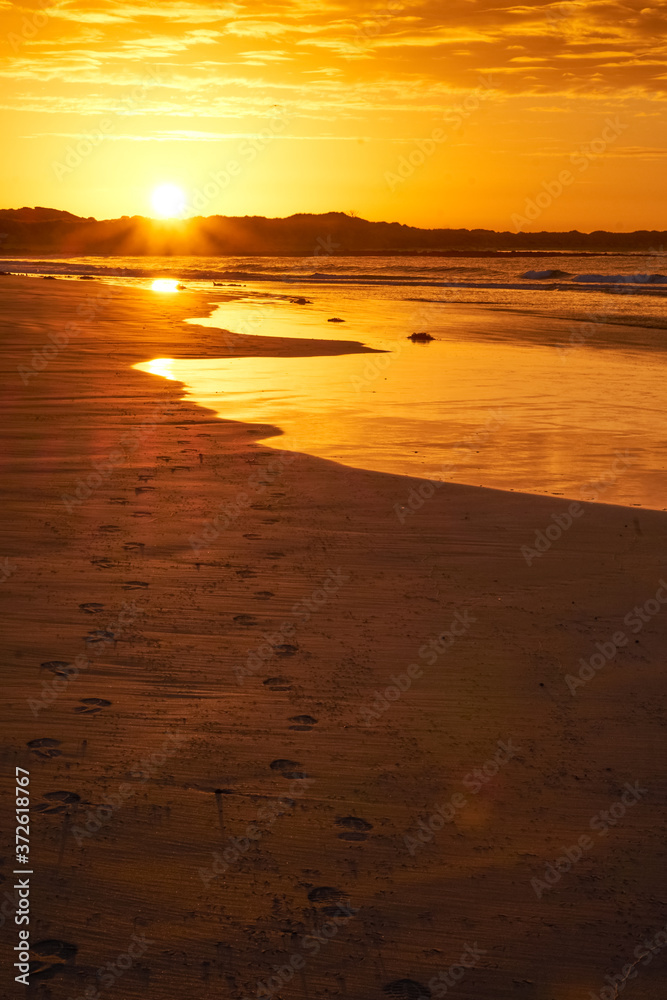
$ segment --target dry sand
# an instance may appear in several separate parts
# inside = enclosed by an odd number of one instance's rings
[[[221,297],[190,292],[169,296],[115,287],[77,336],[24,385],[18,371],[105,286],[90,282],[3,278],[2,370],[8,404],[2,427],[5,507],[1,596],[6,642],[2,747],[5,830],[13,826],[14,765],[31,771],[31,936],[37,969],[27,996],[47,1000],[94,996],[162,1000],[254,997],[271,976],[273,996],[285,998],[411,998],[456,963],[468,944],[477,954],[457,984],[433,992],[466,1000],[586,1000],[634,958],[634,947],[664,927],[664,639],[667,614],[661,610],[633,634],[623,617],[655,595],[665,574],[665,514],[593,504],[529,567],[520,551],[569,501],[446,485],[401,523],[394,511],[422,481],[347,468],[303,455],[281,462],[280,438],[258,443],[259,427],[216,420],[209,411],[179,401],[180,385],[130,368],[154,357],[220,356],[223,334],[182,323]],[[322,354],[353,350],[355,345],[238,337],[236,354]],[[564,679],[621,629],[629,642],[573,696]],[[623,996],[645,999],[665,996],[666,948],[629,980]],[[11,913],[14,852],[9,843],[4,857],[3,961],[10,965],[17,932]],[[530,883],[582,836],[591,840],[577,863],[538,895]],[[120,447],[113,471],[69,512],[61,499]],[[364,711],[412,663],[424,671],[374,718]],[[189,540],[228,503],[237,503],[237,514],[197,553]],[[429,666],[424,645],[448,629],[458,614],[460,637]],[[637,781],[642,791],[604,833],[599,818]],[[26,994],[8,975],[2,997]],[[425,831],[438,806],[451,818]],[[479,790],[473,772],[492,760]],[[79,677],[63,677],[81,654]]]

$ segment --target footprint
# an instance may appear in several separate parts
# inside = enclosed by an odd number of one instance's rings
[[[89,614],[96,614],[104,609],[104,605],[100,603],[88,602],[90,603],[84,603],[79,605],[79,609]]]
[[[259,600],[268,600],[275,595],[274,593],[269,591],[259,591],[254,593],[255,598]]]
[[[100,568],[107,569],[115,567],[117,564],[112,560],[106,557],[90,559],[91,564],[98,566]]]
[[[30,948],[29,977],[30,982],[38,980],[52,978],[66,964],[70,963],[76,956],[78,949],[76,945],[61,940],[47,939],[32,944]]]
[[[130,542],[123,545],[124,550],[129,551],[136,551],[143,552],[146,543]]]
[[[50,801],[57,801],[69,804],[75,803],[80,801],[80,796],[76,793],[69,791],[60,790],[52,792],[44,793],[42,797]]]
[[[268,687],[273,691],[287,691],[292,690],[292,686],[288,679],[283,677],[271,677],[263,681],[263,685]]]
[[[291,656],[298,652],[299,647],[295,645],[287,644],[280,644],[272,646],[272,647],[276,655],[281,656]]]
[[[180,466],[176,466],[172,467],[170,471],[173,473],[177,471],[191,471],[191,467],[179,465]]]
[[[48,815],[53,815],[66,813],[70,812],[69,806],[73,805],[81,801],[80,796],[74,792],[58,790],[53,792],[43,793],[43,799],[47,800],[33,807],[33,811]]]
[[[128,581],[124,583],[122,589],[127,590],[134,590],[145,589],[149,587],[149,585],[147,582],[137,581]]]
[[[155,492],[157,488],[149,486],[143,486],[141,487],[135,487],[134,493],[138,495],[148,492]]]
[[[287,759],[276,759],[269,765],[271,769],[283,772],[286,771],[291,771],[300,767],[301,765],[297,762]]]
[[[409,979],[403,979],[391,982],[383,986],[383,992],[388,996],[397,1000],[428,1000],[432,995],[431,990],[417,982]]]
[[[70,666],[69,662],[63,661],[48,661],[41,663],[40,668],[42,669],[46,669],[58,676],[68,677],[71,671],[68,669]]]
[[[131,514],[132,517],[139,518],[145,518],[153,516],[152,512],[148,511],[136,511]]]
[[[322,886],[311,889],[308,893],[308,900],[312,902],[329,902],[344,901],[347,897],[343,892],[336,888],[328,886]]]
[[[256,576],[256,574],[253,570],[247,569],[236,570],[236,574],[243,578],[250,578]]]
[[[115,641],[115,634],[106,630],[93,630],[85,638],[85,642],[90,645],[95,644]]]
[[[234,616],[233,620],[238,622],[242,624],[253,625],[257,623],[257,619],[255,616],[243,613]]]
[[[338,817],[335,821],[336,825],[341,826],[347,829],[355,831],[367,831],[372,829],[373,825],[367,821],[359,817],[354,816]]]
[[[41,759],[51,759],[62,755],[62,753],[58,748],[61,744],[60,740],[48,738],[40,738],[28,742],[27,745],[35,756]]]
[[[84,699],[80,699],[80,704],[74,708],[74,712],[78,714],[94,714],[100,711],[102,708],[110,706],[112,702],[106,699],[94,698],[86,698]]]
[[[98,530],[103,533],[111,534],[113,533],[117,533],[121,531],[121,527],[114,525],[101,525]]]
[[[68,812],[67,806],[63,804],[56,804],[40,803],[39,805],[32,807],[32,811],[49,815],[60,815]]]
[[[308,776],[305,772],[298,770],[302,765],[294,761],[286,759],[276,759],[270,765],[271,769],[279,772],[285,778],[289,780],[298,780],[307,778]]]
[[[130,502],[124,498],[109,498],[108,503],[114,505],[126,505]]]
[[[294,724],[288,727],[290,730],[301,731],[312,731],[312,726],[316,724],[318,720],[309,715],[301,715],[299,716],[291,717],[288,721]]]

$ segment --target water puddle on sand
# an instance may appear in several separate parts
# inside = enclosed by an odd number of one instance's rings
[[[141,370],[185,383],[185,398],[214,410],[222,419],[276,425],[286,437],[271,439],[276,445],[360,468],[495,488],[665,509],[664,462],[665,417],[664,406],[665,362],[660,354],[582,347],[571,350],[563,360],[554,347],[463,340],[454,335],[455,317],[449,317],[441,339],[417,345],[405,338],[405,319],[395,307],[376,324],[363,323],[361,313],[343,329],[292,304],[269,323],[262,319],[261,335],[357,340],[380,352],[307,357],[256,357],[185,360],[159,359],[134,366]],[[251,334],[243,324],[243,304],[226,304],[225,327]],[[220,316],[195,323],[220,327]],[[497,313],[496,322],[516,322]]]

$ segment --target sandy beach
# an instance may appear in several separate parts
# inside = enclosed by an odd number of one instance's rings
[[[0,600],[6,629],[2,742],[4,815],[14,819],[14,767],[30,771],[31,999],[87,998],[363,1000],[454,995],[461,1000],[611,1000],[615,981],[630,1000],[665,997],[667,942],[647,947],[664,928],[664,645],[667,632],[667,513],[447,484],[353,468],[281,448],[280,429],[227,421],[182,398],[182,385],[131,367],[155,358],[314,357],[365,351],[362,343],[287,339],[228,335],[184,322],[213,310],[213,292],[169,295],[93,282],[2,277],[3,480],[7,497],[0,552]],[[10,967],[15,943],[15,851],[8,841],[2,867],[3,958]],[[23,997],[24,986],[10,981],[1,996]]]

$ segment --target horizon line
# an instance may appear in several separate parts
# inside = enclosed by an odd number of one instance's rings
[[[594,230],[563,229],[524,231],[501,230],[484,227],[475,228],[439,226],[431,227],[418,226],[394,220],[369,220],[351,211],[333,210],[325,212],[295,212],[286,216],[244,215],[226,215],[218,213],[206,216],[198,215],[164,218],[138,214],[99,219],[94,216],[80,216],[68,210],[39,205],[31,206],[24,205],[18,208],[0,208],[0,214],[26,211],[33,212],[37,211],[50,212],[68,216],[82,222],[106,223],[126,220],[140,220],[164,227],[175,226],[198,220],[205,221],[209,219],[260,219],[268,221],[287,221],[298,217],[320,218],[330,216],[339,216],[370,225],[382,225],[397,226],[422,232],[489,233],[506,236],[572,235],[589,236],[598,234],[607,235],[629,236],[640,234],[667,234],[667,230],[653,229],[613,230],[594,229]]]

